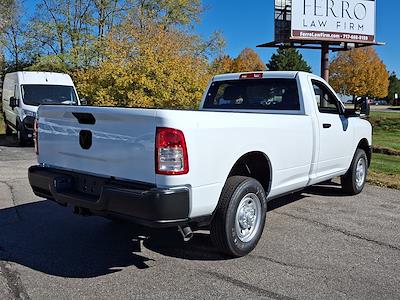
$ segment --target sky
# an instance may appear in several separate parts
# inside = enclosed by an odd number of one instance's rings
[[[195,30],[205,39],[209,38],[213,32],[218,31],[222,32],[226,42],[225,52],[232,57],[236,57],[243,48],[252,48],[257,51],[266,64],[271,56],[277,50],[268,48],[256,48],[257,45],[274,40],[274,0],[202,0],[206,9],[201,18],[201,23],[195,26]],[[400,7],[400,1],[377,0],[377,27],[376,40],[387,44],[375,48],[390,72],[394,71],[400,76],[400,58],[397,56],[400,51],[400,27],[398,22]],[[320,71],[320,51],[316,50],[300,50],[304,57],[311,66],[314,73],[319,75]],[[33,12],[35,4],[38,0],[25,0],[24,5],[27,12]],[[335,54],[331,54],[332,59]]]
[[[245,1],[233,0],[202,0],[207,9],[203,14],[201,23],[195,27],[199,34],[206,38],[214,31],[221,31],[226,41],[226,53],[231,56],[236,57],[242,49],[247,47],[252,48],[258,52],[264,62],[268,62],[275,49],[265,48],[255,48],[257,45],[274,40],[274,0],[249,0]],[[375,47],[379,55],[386,65],[390,72],[394,71],[400,76],[400,30],[399,21],[400,1],[377,0],[377,27],[376,40],[379,42],[385,42],[387,45]],[[300,50],[304,57],[311,66],[314,73],[320,75],[320,50]],[[332,59],[335,54],[331,54]]]

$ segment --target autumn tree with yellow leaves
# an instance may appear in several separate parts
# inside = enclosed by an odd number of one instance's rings
[[[330,83],[335,90],[343,94],[358,96],[364,96],[380,98],[386,97],[388,93],[389,81],[389,74],[385,65],[372,47],[367,47],[363,48],[359,48],[344,52],[340,52],[332,62],[330,69]]]
[[[203,40],[191,30],[193,23],[197,21],[202,8],[199,0],[134,0],[132,5],[120,24],[114,24],[102,40],[100,51],[101,61],[95,65],[79,69],[72,73],[80,94],[89,100],[89,104],[98,105],[134,107],[181,108],[196,108],[208,81],[211,77],[210,68],[207,56],[222,42],[219,34],[215,34],[208,40]]]
[[[237,72],[265,71],[266,67],[264,63],[260,57],[252,48],[246,48],[241,51],[239,55],[234,59],[227,55],[220,56],[213,61],[212,66],[212,72],[215,74],[219,74]]]
[[[128,21],[113,31],[106,42],[105,60],[99,66],[82,70],[75,73],[75,77],[80,94],[88,98],[95,105],[104,105],[134,107],[181,108],[195,108],[198,104],[209,79],[210,79],[208,63],[206,57],[199,54],[200,49],[196,38],[181,31],[172,29],[167,30],[159,24],[147,24],[146,31]]]
[[[260,57],[254,50],[249,48],[245,48],[234,61],[234,71],[237,72],[261,71],[263,71],[267,68],[265,64]]]
[[[220,34],[215,33],[207,40],[195,33],[194,26],[200,19],[203,9],[202,0],[84,0],[80,1],[64,0],[37,0],[33,14],[28,18],[21,18],[22,13],[14,9],[18,28],[23,28],[17,36],[18,42],[6,51],[7,63],[13,70],[29,70],[65,72],[72,75],[81,97],[85,97],[89,104],[113,106],[173,108],[196,108],[210,78],[217,73],[256,71],[265,70],[265,65],[256,52],[251,49],[244,49],[235,60],[221,54],[224,42]],[[16,3],[15,0],[0,0],[0,7],[11,6],[6,3]],[[221,57],[210,65],[209,59],[216,56],[217,52]],[[7,16],[0,11],[0,20]],[[12,62],[9,57],[16,57]]]

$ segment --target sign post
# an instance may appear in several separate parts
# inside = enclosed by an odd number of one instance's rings
[[[325,42],[321,44],[321,76],[324,80],[329,81],[329,44]]]

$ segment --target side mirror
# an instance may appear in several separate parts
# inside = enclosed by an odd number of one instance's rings
[[[13,95],[11,98],[10,96],[9,102],[9,106],[13,109],[18,106],[18,101]]]
[[[363,115],[367,117],[370,115],[370,105],[368,99],[366,99],[362,101],[360,105],[361,110],[360,111],[361,115]]]
[[[360,115],[366,117],[368,117],[370,113],[370,104],[368,99],[366,98],[368,97],[358,97],[355,101],[355,109],[356,111],[360,111]]]
[[[80,103],[82,106],[86,106],[88,104],[87,99],[83,98],[81,100],[80,98]]]
[[[356,117],[360,116],[356,113],[356,109],[350,109],[346,108],[344,112],[344,117],[348,118],[352,117]]]

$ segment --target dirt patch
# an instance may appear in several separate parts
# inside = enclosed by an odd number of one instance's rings
[[[400,151],[390,148],[383,147],[377,146],[373,146],[373,153],[378,153],[383,154],[396,156],[400,156]]]

